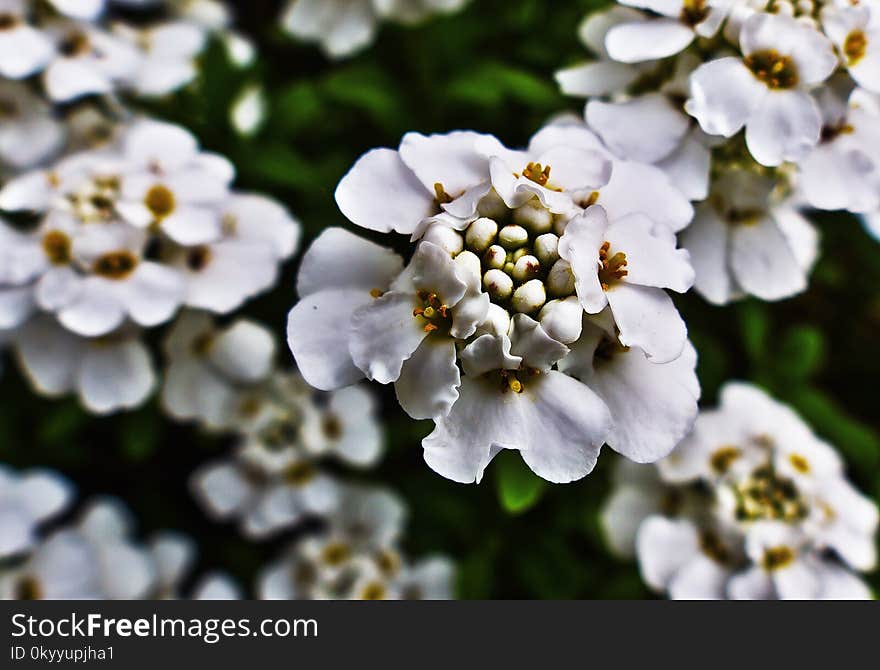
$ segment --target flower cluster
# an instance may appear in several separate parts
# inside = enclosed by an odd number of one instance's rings
[[[138,336],[141,329],[155,327],[172,319],[182,305],[227,314],[276,283],[280,264],[296,250],[300,226],[279,203],[263,196],[231,190],[235,169],[224,157],[200,150],[195,138],[180,126],[139,118],[119,129],[118,137],[101,148],[70,154],[49,168],[26,172],[8,181],[0,191],[0,210],[19,214],[17,224],[0,222],[0,329],[17,330],[12,338],[23,368],[38,391],[52,396],[76,390],[88,410],[105,413],[141,404],[155,383],[148,353]]]
[[[257,590],[259,598],[274,600],[296,599],[371,600],[399,599],[414,600],[448,599],[452,597],[453,566],[444,557],[430,557],[411,564],[397,547],[403,529],[405,510],[401,501],[384,490],[350,487],[345,490],[340,507],[318,534],[305,536],[293,544],[279,560],[264,568],[258,579]]]
[[[562,120],[539,131],[525,150],[509,150],[492,136],[463,131],[431,136],[408,133],[397,150],[377,149],[365,154],[339,184],[335,199],[351,222],[372,231],[410,235],[415,247],[408,262],[392,251],[337,228],[326,229],[306,252],[296,285],[301,299],[289,315],[288,343],[307,382],[325,391],[343,387],[364,378],[394,385],[401,406],[415,419],[434,419],[437,428],[423,443],[427,463],[440,474],[461,482],[479,481],[486,466],[501,448],[516,449],[535,473],[553,482],[569,482],[590,473],[604,442],[633,460],[648,462],[666,455],[688,431],[697,411],[696,357],[684,324],[666,290],[685,292],[695,276],[686,251],[676,248],[676,234],[694,214],[688,200],[656,165],[615,157],[585,125]]]
[[[0,598],[25,600],[44,599],[167,599],[183,597],[181,591],[195,560],[195,546],[191,539],[176,532],[166,531],[157,533],[144,545],[133,539],[134,525],[129,512],[118,500],[111,498],[95,498],[86,504],[75,521],[58,525],[47,531],[45,527],[58,519],[70,506],[74,497],[73,487],[66,479],[52,471],[36,469],[19,473],[0,465]],[[198,599],[230,599],[240,597],[239,587],[228,576],[215,572],[203,576],[192,589],[190,597]]]
[[[280,19],[282,27],[287,33],[301,40],[318,43],[329,58],[338,59],[348,57],[365,48],[373,41],[381,21],[391,21],[411,25],[422,21],[433,13],[449,13],[461,9],[469,0],[291,0]]]
[[[127,92],[144,96],[159,96],[175,91],[192,81],[197,75],[196,59],[203,49],[211,32],[221,34],[235,60],[243,64],[252,58],[252,48],[244,38],[226,29],[230,20],[224,4],[213,0],[152,0],[139,3],[121,0],[100,0],[50,0],[44,3],[33,0],[1,0],[0,5],[0,77],[12,80],[24,80],[38,75],[47,98],[55,103],[68,103],[88,96]],[[107,16],[111,9],[133,9],[132,5],[141,5],[138,10],[148,9],[147,15],[160,14],[160,20],[146,21],[132,12],[141,21],[134,23]]]
[[[731,382],[722,389],[720,408],[700,413],[692,434],[665,459],[650,467],[622,463],[615,491],[601,515],[611,547],[622,556],[636,555],[645,581],[654,589],[677,599],[712,598],[749,599],[870,599],[870,589],[854,572],[872,570],[876,564],[877,506],[848,483],[837,451],[816,437],[791,409],[778,403],[754,386]]]
[[[364,388],[350,387],[327,394],[317,394],[294,372],[283,372],[274,366],[275,345],[271,332],[262,325],[243,318],[220,328],[207,313],[188,312],[181,316],[168,335],[165,346],[168,361],[161,401],[167,413],[180,420],[196,420],[203,428],[236,436],[237,443],[231,456],[203,464],[192,477],[192,491],[205,510],[217,521],[236,521],[247,538],[262,539],[290,528],[307,519],[331,514],[340,504],[341,483],[322,467],[328,457],[354,467],[365,468],[374,464],[380,455],[383,437],[375,415],[375,401]]]
[[[880,40],[875,5],[863,2],[811,1],[805,2],[734,0],[628,0],[589,18],[581,25],[581,38],[598,59],[560,72],[556,77],[565,93],[588,98],[585,121],[619,156],[649,161],[663,168],[697,206],[693,223],[682,235],[682,246],[689,250],[696,273],[695,288],[711,303],[722,304],[749,294],[768,301],[782,299],[803,291],[818,250],[817,233],[801,212],[806,207],[862,213],[870,226],[880,210],[880,111],[876,94],[880,93],[880,61],[873,41]]]

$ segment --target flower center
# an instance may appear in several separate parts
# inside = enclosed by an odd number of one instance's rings
[[[682,9],[680,16],[680,21],[686,25],[692,27],[697,25],[708,17],[709,10],[706,4],[705,0],[685,0]]]
[[[719,474],[724,474],[729,470],[731,466],[742,454],[741,450],[737,447],[733,446],[724,446],[713,452],[710,457],[710,464],[713,470]]]
[[[93,264],[92,270],[94,274],[110,279],[119,280],[126,278],[133,272],[138,263],[137,257],[129,251],[119,251],[105,254],[96,259]]]
[[[821,130],[820,139],[820,143],[826,143],[831,142],[841,135],[853,133],[855,128],[851,125],[843,121],[835,125],[824,125]]]
[[[731,556],[729,549],[724,544],[716,532],[709,530],[705,530],[700,533],[700,547],[704,554],[721,564],[726,564],[730,562]]]
[[[382,550],[374,557],[377,565],[384,574],[390,576],[396,573],[400,566],[400,558],[395,552],[388,550]]]
[[[72,241],[68,235],[60,231],[53,230],[46,233],[42,241],[42,247],[50,263],[54,265],[65,265],[69,263],[71,259],[71,255]]]
[[[351,550],[346,544],[339,542],[333,542],[327,544],[323,549],[321,556],[323,562],[328,565],[333,566],[338,566],[348,559],[351,554]]]
[[[160,220],[166,217],[173,212],[175,205],[175,200],[174,195],[168,188],[160,184],[158,184],[151,187],[145,196],[144,203],[153,215],[155,219]]]
[[[316,469],[313,464],[307,461],[301,461],[291,465],[284,471],[284,480],[290,484],[296,486],[300,486],[304,485],[313,479],[316,474]]]
[[[799,79],[796,65],[791,57],[782,55],[774,49],[767,49],[754,52],[745,57],[744,63],[752,72],[756,78],[764,83],[771,89],[790,89],[796,87]]]
[[[601,266],[599,270],[599,280],[604,291],[608,291],[610,287],[623,278],[628,275],[628,270],[624,269],[628,264],[625,253],[621,252],[611,253],[610,242],[605,241],[599,251],[599,262]]]
[[[384,585],[378,582],[370,582],[363,590],[361,593],[361,600],[384,600],[387,596],[387,591]]]
[[[422,303],[413,310],[413,317],[421,320],[424,324],[424,332],[429,333],[443,329],[443,332],[447,332],[453,323],[447,305],[443,304],[439,297],[436,293],[423,290],[417,292],[418,300]]]
[[[88,36],[84,32],[77,31],[68,34],[59,46],[59,50],[65,57],[76,57],[88,53],[91,48]]]
[[[854,30],[849,33],[846,38],[843,45],[843,52],[847,59],[847,63],[850,67],[856,64],[866,55],[867,49],[867,38],[864,32],[860,30]]]
[[[332,413],[328,413],[323,417],[321,425],[322,432],[326,438],[333,440],[337,440],[341,438],[343,433],[342,423],[339,418],[339,417]]]
[[[551,166],[542,166],[540,163],[530,162],[523,171],[522,176],[542,186],[546,186],[549,180],[551,170]]]
[[[206,246],[199,246],[193,248],[187,252],[186,259],[186,264],[189,269],[195,272],[202,271],[209,263],[212,256],[211,249]]]
[[[9,30],[19,25],[19,21],[18,17],[10,13],[0,13],[0,30]]]
[[[40,600],[43,596],[41,586],[37,579],[31,576],[26,576],[17,581],[15,592],[15,596],[17,600]]]
[[[783,545],[775,547],[770,547],[765,549],[762,561],[763,567],[769,571],[779,569],[791,564],[795,560],[795,555],[792,549],[786,546]]]
[[[755,470],[752,475],[735,486],[737,519],[741,521],[768,520],[797,521],[806,517],[808,510],[795,484],[789,479],[778,475],[772,466],[766,465]]]

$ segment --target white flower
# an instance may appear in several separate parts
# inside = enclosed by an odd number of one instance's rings
[[[575,379],[550,367],[568,353],[568,348],[549,337],[539,324],[523,313],[513,317],[510,335],[483,334],[466,346],[461,355],[465,375],[458,399],[447,416],[437,417],[435,429],[423,442],[425,460],[431,468],[446,477],[461,482],[479,482],[487,465],[501,449],[516,449],[533,472],[550,481],[566,482],[581,478],[593,469],[601,446],[608,436],[611,420],[606,407],[594,393]]]
[[[156,224],[174,241],[183,245],[194,245],[214,242],[223,235],[223,223],[219,208],[229,194],[229,185],[234,176],[234,168],[226,159],[217,155],[199,151],[196,139],[185,129],[169,124],[148,120],[141,120],[132,126],[124,139],[123,153],[127,169],[122,178],[117,209],[128,222],[143,228]]]
[[[283,206],[268,197],[247,193],[235,193],[213,208],[211,215],[222,225],[219,239],[196,242],[191,246],[177,248],[169,252],[168,261],[184,275],[186,282],[185,305],[224,314],[237,309],[247,300],[274,286],[277,281],[281,264],[297,250],[300,233],[300,224]]]
[[[271,332],[262,325],[246,319],[239,319],[224,328],[218,328],[208,314],[186,311],[175,323],[169,332],[164,345],[167,362],[161,397],[163,409],[173,417],[180,420],[197,419],[210,429],[226,428],[234,424],[246,390],[267,379],[271,371],[276,348]]]
[[[578,35],[581,41],[591,52],[597,56],[598,60],[577,65],[558,71],[554,76],[564,94],[582,97],[607,95],[624,89],[635,81],[642,73],[642,68],[637,64],[629,64],[611,60],[605,46],[607,33],[615,26],[641,20],[645,15],[633,9],[616,4],[604,10],[589,14],[581,23],[578,30]]]
[[[88,95],[105,94],[127,85],[140,65],[141,55],[137,49],[126,41],[89,24],[70,21],[51,22],[43,27],[44,33],[54,41],[55,53],[43,72],[44,87],[50,99],[57,103],[66,103]]]
[[[819,144],[800,164],[800,191],[809,204],[817,208],[829,210],[844,209],[854,212],[866,213],[880,210],[880,111],[857,89],[850,95],[848,104],[845,97],[850,91],[840,93],[829,86],[818,99],[823,113],[823,128]]]
[[[467,0],[291,0],[281,18],[282,28],[293,36],[304,41],[317,42],[328,57],[338,59],[350,56],[364,48],[373,41],[381,19],[392,19],[406,24],[421,21],[431,13],[456,11],[466,4]]]
[[[50,470],[36,469],[25,471],[20,474],[0,464],[0,560],[29,551],[36,543],[39,526],[62,513],[71,503],[74,491],[72,485],[60,475]]]
[[[258,85],[251,85],[244,88],[237,96],[230,109],[229,118],[232,125],[239,134],[245,137],[251,137],[258,132],[266,120],[268,103],[263,88]]]
[[[15,351],[25,374],[39,393],[53,397],[75,392],[86,409],[97,414],[105,414],[140,406],[152,392],[156,379],[148,350],[135,333],[121,332],[94,339],[83,338],[69,332],[48,316],[36,316],[16,332],[13,341]]]
[[[179,89],[192,81],[198,73],[196,59],[203,50],[206,42],[206,33],[197,26],[185,21],[179,20],[141,28],[118,24],[114,26],[114,33],[141,50],[141,57],[136,70],[132,73],[130,86],[139,96],[161,96]]]
[[[831,599],[871,597],[868,589],[854,572],[872,570],[876,563],[877,506],[847,482],[839,455],[829,446],[818,439],[793,411],[748,384],[732,383],[722,388],[720,408],[701,413],[690,436],[649,474],[631,467],[618,473],[618,489],[603,513],[611,544],[626,553],[631,547],[635,527],[635,547],[644,580],[655,590],[667,592],[672,598]],[[613,523],[621,523],[623,531],[613,528]]]
[[[29,0],[0,0],[0,75],[13,79],[24,79],[42,70],[52,58],[54,51],[52,42],[43,32],[29,24],[30,4]]]
[[[746,126],[746,143],[755,160],[764,165],[775,166],[785,161],[800,161],[818,141],[821,127],[821,114],[807,90],[820,84],[831,75],[838,62],[831,43],[821,32],[788,16],[756,13],[746,20],[740,33],[741,57],[723,57],[701,65],[691,76],[691,97],[686,104],[686,110],[696,118],[706,133],[730,137]]]
[[[698,205],[694,222],[681,235],[681,245],[690,252],[691,261],[696,272],[695,289],[712,304],[723,304],[748,294],[767,300],[779,300],[797,294],[806,288],[808,275],[818,256],[818,234],[814,227],[796,208],[792,202],[778,196],[778,181],[746,166],[726,168],[712,186],[712,193],[707,201]]]
[[[660,15],[658,19],[645,15],[634,21],[621,23],[611,28],[606,36],[605,45],[611,59],[626,63],[632,63],[665,58],[677,54],[688,46],[698,37],[712,37],[717,33],[735,0],[620,0],[622,4],[650,11]]]
[[[849,73],[859,85],[875,93],[880,93],[880,8],[875,4],[837,6],[829,3],[821,8],[821,23],[825,33],[836,46]]]
[[[645,215],[633,214],[610,223],[602,206],[592,206],[582,215],[569,223],[559,242],[560,257],[570,263],[580,303],[588,314],[598,314],[608,305],[618,330],[620,342],[626,346],[638,346],[653,362],[662,363],[674,360],[680,356],[686,341],[687,331],[684,323],[664,288],[685,292],[694,282],[694,272],[690,264],[687,251],[676,249],[674,236],[665,227],[656,225]]]
[[[585,319],[583,333],[576,343],[570,344],[571,352],[559,362],[560,370],[579,379],[596,393],[610,410],[613,423],[607,442],[611,448],[636,462],[652,462],[667,455],[690,431],[697,416],[700,389],[695,370],[697,359],[697,352],[688,341],[680,356],[668,363],[653,363],[639,347],[623,347],[613,332],[609,332],[589,319]]]
[[[48,105],[30,91],[26,85],[16,82],[0,81],[0,150],[0,165],[4,165],[18,171],[34,167],[57,154],[63,146],[66,134],[64,124],[54,118]]]

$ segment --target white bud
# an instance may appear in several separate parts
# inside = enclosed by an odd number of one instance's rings
[[[501,219],[505,217],[508,211],[506,204],[493,188],[488,194],[481,199],[478,205],[477,210],[480,216],[487,217],[494,219]]]
[[[483,277],[483,284],[487,292],[493,298],[499,300],[503,300],[509,297],[513,290],[513,281],[509,275],[498,269],[489,269]]]
[[[547,277],[547,285],[550,295],[557,297],[566,297],[575,293],[575,279],[568,262],[560,258],[552,267]]]
[[[523,256],[529,253],[528,247],[521,247],[515,251],[511,255],[510,260],[515,263]]]
[[[463,251],[454,258],[457,274],[470,286],[478,287],[482,273],[481,263],[479,257],[469,251]]]
[[[487,249],[495,240],[498,231],[498,227],[495,221],[491,219],[483,217],[478,219],[471,224],[467,230],[466,235],[466,243],[471,250],[477,253],[481,253]]]
[[[510,327],[511,319],[507,310],[500,306],[491,302],[485,319],[477,328],[475,335],[489,334],[498,335],[503,335],[508,333]]]
[[[423,235],[422,240],[433,243],[447,251],[449,254],[453,256],[461,252],[464,246],[464,241],[460,233],[445,225],[436,223],[431,225]]]
[[[568,344],[577,340],[581,336],[583,309],[577,297],[572,296],[561,300],[552,300],[546,303],[539,314],[539,321],[546,332],[551,337],[564,344]]]
[[[505,249],[498,245],[491,245],[484,255],[484,261],[489,268],[502,269],[507,261],[507,253]]]
[[[566,217],[560,216],[555,218],[553,226],[553,231],[558,237],[562,236],[569,221]]]
[[[528,233],[525,228],[515,225],[507,225],[498,234],[498,242],[504,247],[511,250],[516,249],[527,243],[529,238]]]
[[[514,280],[518,282],[524,282],[537,276],[540,270],[540,262],[534,256],[528,255],[522,255],[516,262],[512,275]]]
[[[513,296],[512,301],[513,308],[518,312],[527,314],[535,312],[543,306],[546,300],[546,293],[544,285],[539,279],[533,279],[518,287]]]
[[[554,233],[547,233],[540,236],[535,240],[534,247],[535,255],[542,264],[549,267],[553,265],[558,259],[558,243],[559,239]]]
[[[550,231],[553,224],[553,214],[542,205],[539,200],[535,199],[513,211],[513,222],[525,227],[534,234],[538,235]]]

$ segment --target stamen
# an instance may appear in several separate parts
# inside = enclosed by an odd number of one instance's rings
[[[763,565],[765,569],[772,571],[786,566],[792,563],[795,558],[795,553],[788,547],[783,545],[776,547],[772,547],[765,549],[763,559]]]
[[[599,272],[599,278],[602,289],[606,291],[617,281],[628,275],[628,271],[624,269],[628,264],[626,256],[624,252],[618,252],[609,257],[610,249],[610,242],[605,241],[599,251],[599,261],[601,265]]]
[[[131,274],[138,264],[138,259],[130,251],[120,251],[104,254],[95,260],[92,267],[92,272],[97,275],[110,279],[119,280],[123,279]]]
[[[549,180],[551,168],[548,164],[545,168],[540,163],[530,162],[524,170],[522,176],[542,186],[546,186]]]
[[[771,89],[790,89],[796,87],[799,80],[797,67],[792,58],[788,56],[784,56],[774,49],[767,49],[754,52],[744,58],[744,63],[752,72],[756,78],[763,82]]]
[[[434,184],[435,197],[435,201],[440,205],[449,203],[453,201],[453,199],[445,190],[443,184],[438,182]]]
[[[854,30],[847,35],[843,45],[843,52],[846,57],[848,66],[852,66],[856,64],[866,55],[868,43],[867,38],[864,32],[860,30]]]
[[[381,298],[384,294],[384,291],[381,290],[377,288],[375,288],[370,290],[370,296],[375,299]]]

